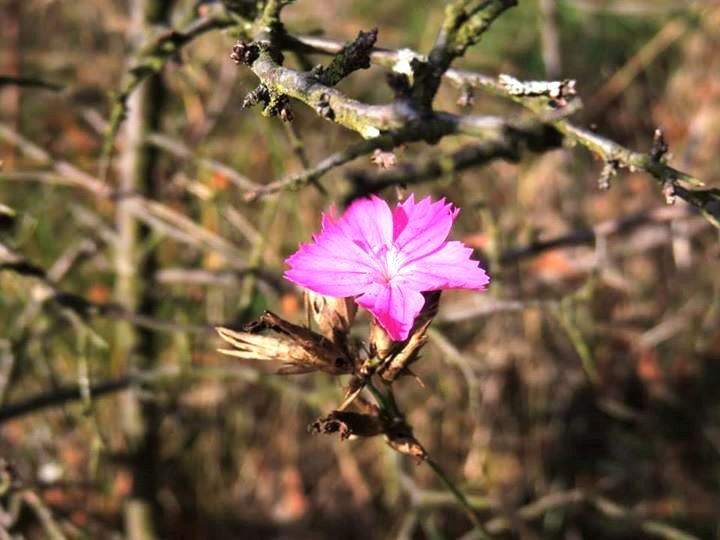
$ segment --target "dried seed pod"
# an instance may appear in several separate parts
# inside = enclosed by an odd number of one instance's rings
[[[333,342],[344,344],[357,312],[357,303],[351,298],[339,298],[324,296],[310,291],[308,293],[311,312],[321,334]]]
[[[347,439],[352,436],[369,437],[380,435],[385,431],[380,417],[376,414],[369,414],[347,411],[336,411],[331,412],[328,416],[318,419],[309,426],[309,431],[316,433],[328,434],[339,433],[342,440]]]
[[[231,349],[218,349],[222,353],[242,359],[253,359],[282,362],[284,366],[280,369],[281,373],[288,374],[321,371],[335,375],[348,374],[354,371],[353,362],[346,353],[328,339],[306,328],[287,322],[271,312],[266,312],[263,316],[246,327],[245,331],[237,331],[225,328],[217,328],[220,337],[235,348]],[[281,335],[258,335],[265,330],[271,330]]]

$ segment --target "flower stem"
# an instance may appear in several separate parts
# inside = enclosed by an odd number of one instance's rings
[[[393,414],[396,412],[392,406],[388,399],[372,382],[373,381],[368,380],[365,386],[372,395],[377,403],[381,410]]]
[[[425,462],[453,496],[466,512],[474,526],[477,538],[481,540],[492,540],[489,534],[484,528],[480,517],[465,495],[445,473],[436,461],[428,457]],[[394,415],[400,414],[398,410],[392,392],[391,388],[386,396],[369,380],[366,387],[373,396],[379,407],[385,412]]]
[[[483,540],[491,540],[490,536],[483,526],[481,519],[474,508],[467,499],[465,495],[445,473],[439,465],[431,458],[427,458],[425,462],[439,479],[452,494],[460,505],[464,508],[468,516],[474,525],[476,532],[476,537]]]

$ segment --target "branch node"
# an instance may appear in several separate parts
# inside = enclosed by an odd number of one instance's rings
[[[664,136],[664,134],[661,128],[656,128],[654,132],[652,145],[650,153],[651,158],[655,161],[660,163],[669,151],[669,147]]]
[[[335,114],[330,104],[328,95],[323,93],[320,96],[315,106],[316,113],[322,117],[328,120],[332,120],[335,118]]]
[[[617,176],[621,163],[617,160],[611,159],[606,161],[598,179],[598,190],[608,190],[611,185],[611,180]]]
[[[677,197],[677,193],[674,179],[668,179],[663,183],[662,192],[664,196],[667,205],[674,205]]]
[[[457,101],[457,106],[464,108],[469,108],[473,106],[475,102],[474,92],[471,86],[465,86],[462,87],[459,95]]]
[[[327,67],[321,65],[315,66],[311,72],[312,76],[322,84],[329,86],[334,86],[341,80],[353,72],[362,69],[366,69],[370,67],[370,54],[376,42],[378,31],[376,27],[367,32],[360,31],[357,36],[353,41],[346,44],[338,54],[337,53]]]
[[[260,47],[256,44],[243,41],[237,41],[233,47],[230,59],[238,65],[242,64],[251,65],[258,58],[260,51]]]
[[[241,105],[243,109],[251,107],[256,105],[261,102],[267,104],[270,100],[270,94],[269,90],[265,84],[262,83],[253,90],[248,93],[244,98]]]

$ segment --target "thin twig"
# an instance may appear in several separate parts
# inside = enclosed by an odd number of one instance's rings
[[[161,72],[166,62],[182,47],[199,36],[210,31],[228,27],[239,22],[236,18],[222,11],[205,18],[194,20],[181,29],[170,29],[160,33],[140,47],[138,55],[127,72],[119,90],[114,95],[110,117],[102,148],[99,177],[104,180],[109,169],[111,156],[115,140],[123,120],[127,113],[127,101],[130,96],[148,76]]]

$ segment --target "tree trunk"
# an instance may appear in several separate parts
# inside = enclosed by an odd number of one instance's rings
[[[160,75],[153,75],[144,81],[129,98],[127,118],[125,122],[118,183],[120,198],[117,205],[116,224],[118,239],[115,256],[116,281],[115,286],[115,300],[129,310],[151,315],[154,310],[154,303],[152,281],[156,264],[154,251],[144,249],[148,231],[133,217],[130,207],[133,198],[127,196],[137,193],[150,200],[158,198],[159,184],[157,165],[157,152],[144,142],[147,134],[159,127],[164,90]],[[127,539],[142,540],[157,537],[158,436],[159,412],[155,403],[141,398],[137,388],[124,395],[121,411],[123,431],[127,445],[133,481],[132,491],[125,505],[125,526]],[[153,367],[157,354],[155,337],[150,331],[137,329],[123,321],[117,323],[113,363],[117,370],[144,370]],[[129,37],[137,50],[149,36],[153,26],[167,22],[172,0],[132,0]]]

